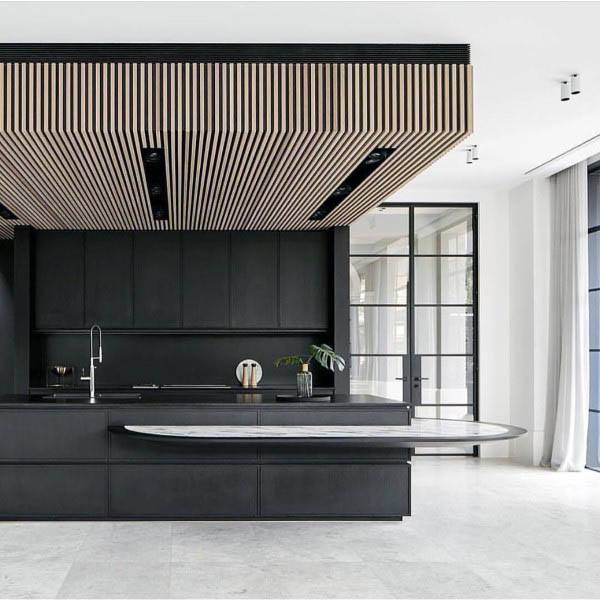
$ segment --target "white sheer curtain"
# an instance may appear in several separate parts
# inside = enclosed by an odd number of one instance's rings
[[[588,313],[587,164],[581,163],[552,176],[552,190],[553,222],[551,279],[553,304],[550,317],[550,380],[544,451],[542,464],[563,471],[577,471],[585,468],[589,398],[589,317]]]

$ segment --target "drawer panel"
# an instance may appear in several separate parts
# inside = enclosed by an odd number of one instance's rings
[[[8,409],[0,411],[0,461],[7,461],[98,460],[106,459],[108,446],[107,421],[106,411],[98,409],[67,409],[53,408],[48,410],[28,409]]]
[[[105,517],[107,513],[107,467],[103,465],[2,465],[0,469],[0,518],[20,518],[24,517],[39,518],[70,517]]]
[[[390,408],[385,407],[355,408],[335,408],[324,406],[317,408],[277,408],[263,409],[260,416],[262,425],[408,425],[410,421],[409,412],[406,407]]]
[[[262,445],[260,449],[261,462],[284,462],[288,461],[299,462],[303,461],[316,462],[347,462],[351,461],[374,462],[386,460],[393,461],[410,461],[410,449],[396,446],[391,443],[387,445],[382,441],[375,446],[371,445],[360,446],[355,443],[342,444],[320,443],[318,442],[297,444],[279,444],[275,443]]]
[[[264,465],[261,469],[261,515],[267,517],[399,517],[410,514],[410,466],[406,464],[367,464],[363,465],[327,464],[323,465]]]
[[[191,461],[198,460],[215,461],[227,459],[256,461],[258,452],[255,444],[204,444],[198,441],[175,439],[158,441],[137,436],[110,433],[110,457],[111,461],[130,460],[162,460]],[[128,408],[110,410],[109,419],[112,425],[253,425],[257,424],[257,409],[226,409],[222,410],[208,409],[143,409]]]
[[[166,407],[164,408],[120,408],[110,409],[109,416],[110,425],[253,425],[257,424],[258,414],[257,408],[224,409],[172,408]]]
[[[248,465],[112,465],[110,473],[110,515],[114,517],[149,517],[172,518],[224,517],[251,517],[257,515],[258,481],[257,467]]]

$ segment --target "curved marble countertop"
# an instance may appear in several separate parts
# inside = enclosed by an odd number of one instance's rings
[[[510,439],[526,433],[525,429],[509,425],[455,420],[414,418],[409,426],[357,425],[334,426],[330,425],[292,425],[206,426],[177,425],[173,426],[127,425],[110,427],[111,432],[169,441],[177,439],[188,441],[221,442],[267,442],[271,443],[294,442],[336,442],[377,443],[392,442],[396,444],[409,446],[460,443],[477,443]]]

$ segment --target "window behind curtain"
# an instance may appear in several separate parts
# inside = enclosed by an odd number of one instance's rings
[[[596,169],[590,171],[588,179],[588,235],[589,257],[589,313],[590,341],[590,397],[587,464],[589,468],[600,470],[600,165]]]

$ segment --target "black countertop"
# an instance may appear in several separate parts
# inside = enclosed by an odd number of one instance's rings
[[[312,401],[280,400],[277,396],[293,393],[288,390],[259,390],[241,392],[234,390],[195,390],[191,391],[127,390],[127,397],[116,398],[113,394],[118,394],[119,392],[100,391],[94,403],[80,392],[72,391],[72,397],[66,397],[69,392],[61,391],[59,398],[50,394],[10,395],[0,396],[0,408],[34,407],[82,407],[97,408],[134,406],[138,407],[193,406],[260,406],[283,407],[287,406],[313,408],[323,406],[366,406],[370,407],[385,406],[409,407],[409,404],[377,396],[361,394],[330,394],[330,400],[324,401],[316,399]],[[131,395],[140,395],[137,398]]]

